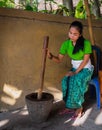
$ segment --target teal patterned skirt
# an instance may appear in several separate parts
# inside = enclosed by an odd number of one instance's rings
[[[86,68],[84,68],[84,69],[79,72],[79,73],[72,76],[65,76],[62,80],[62,87],[63,99],[65,102],[66,108],[72,108],[70,109],[78,108],[82,107],[82,105],[84,101],[84,95],[85,93],[88,89],[88,83],[90,80],[93,73],[93,67],[92,70],[90,70]],[[74,67],[71,71],[75,71]]]

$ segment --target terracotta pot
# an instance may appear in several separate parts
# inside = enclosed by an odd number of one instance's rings
[[[36,123],[40,123],[45,121],[47,120],[50,113],[52,109],[54,97],[52,94],[46,93],[43,92],[42,95],[42,99],[40,100],[37,99],[37,93],[32,93],[28,95],[27,94],[25,98],[27,106],[29,115],[30,116],[32,121]]]

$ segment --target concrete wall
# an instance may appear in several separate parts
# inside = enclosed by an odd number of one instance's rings
[[[58,16],[45,14],[36,13],[27,11],[8,9],[0,8],[0,109],[1,111],[5,109],[10,110],[15,109],[19,107],[21,107],[25,105],[25,95],[37,91],[40,86],[40,75],[41,71],[42,53],[43,42],[44,36],[48,35],[49,37],[49,48],[52,53],[56,55],[57,55],[61,44],[67,37],[67,33],[70,23],[76,19],[69,17]],[[47,59],[46,66],[45,75],[44,86],[44,90],[54,94],[55,98],[55,100],[60,99],[61,99],[62,96],[61,91],[61,80],[64,75],[66,72],[70,67],[70,59],[66,56],[63,61],[63,63],[58,64],[51,61],[51,60]],[[95,20],[93,21],[92,21],[95,40],[96,44],[102,49],[102,42],[101,44],[102,38],[101,34],[102,32],[102,20]],[[88,40],[89,38],[89,34],[88,30],[87,21],[85,20],[80,20],[83,22],[84,28],[84,35]]]

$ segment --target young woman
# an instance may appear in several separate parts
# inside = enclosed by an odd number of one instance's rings
[[[60,112],[60,114],[67,113],[73,110],[75,110],[75,112],[72,118],[81,117],[82,115],[83,107],[82,105],[84,101],[84,95],[88,88],[88,82],[91,78],[93,71],[93,66],[91,65],[90,56],[91,52],[92,54],[92,50],[90,41],[85,39],[82,34],[83,32],[83,27],[82,23],[78,21],[73,21],[75,22],[72,22],[69,28],[69,32],[68,35],[69,39],[63,42],[59,51],[59,52],[58,56],[54,56],[51,52],[48,51],[48,58],[58,63],[60,63],[65,55],[67,54],[71,59],[72,68],[65,76],[62,80],[62,86],[63,100],[65,101],[66,109]]]

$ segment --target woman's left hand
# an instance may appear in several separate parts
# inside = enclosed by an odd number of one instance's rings
[[[65,75],[68,76],[72,76],[76,74],[75,72],[71,71],[70,71]]]

